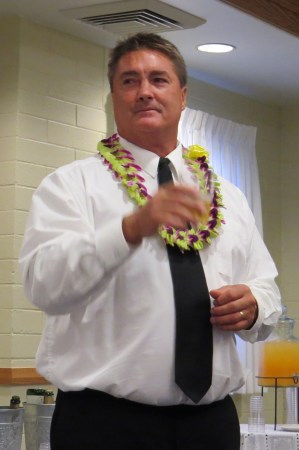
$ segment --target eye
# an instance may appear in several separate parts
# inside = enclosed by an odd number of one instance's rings
[[[163,77],[157,77],[159,76],[155,77],[154,78],[153,80],[155,84],[164,84],[168,83],[168,80],[167,79]]]
[[[122,82],[123,85],[132,85],[136,83],[136,79],[131,77],[129,78],[124,78]]]

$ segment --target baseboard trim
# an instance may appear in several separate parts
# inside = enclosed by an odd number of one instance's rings
[[[44,385],[51,384],[47,380],[38,373],[35,368],[0,368],[0,385]]]

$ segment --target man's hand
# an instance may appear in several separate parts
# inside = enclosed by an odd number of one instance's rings
[[[147,202],[145,206],[141,207],[131,215],[123,218],[123,231],[126,241],[132,244],[139,244],[143,238],[154,235],[157,231],[160,224],[166,224],[178,228],[187,228],[190,223],[198,223],[200,216],[206,214],[206,208],[200,197],[199,190],[190,186],[182,185],[177,185],[170,183],[160,187],[155,196]]]
[[[250,329],[255,322],[258,316],[258,307],[257,302],[249,287],[240,283],[239,285],[227,285],[215,290],[211,290],[210,294],[215,300],[211,312],[211,323],[215,326],[223,330],[236,331],[244,329]]]

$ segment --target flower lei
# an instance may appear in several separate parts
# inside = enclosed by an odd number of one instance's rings
[[[177,245],[181,251],[189,250],[192,248],[199,252],[207,244],[211,244],[211,238],[217,237],[221,224],[224,223],[223,216],[219,209],[224,206],[222,202],[222,197],[220,193],[220,184],[217,179],[216,175],[208,164],[208,151],[197,145],[192,145],[187,149],[183,147],[183,157],[187,164],[190,171],[198,182],[200,187],[209,190],[213,183],[215,188],[210,208],[208,220],[206,224],[199,223],[198,226],[187,229],[176,229],[168,225],[159,225],[159,233],[167,245]],[[107,139],[101,140],[98,144],[98,150],[104,162],[126,189],[130,198],[139,206],[144,206],[151,197],[144,183],[145,179],[140,174],[142,168],[136,163],[132,153],[121,146],[118,135],[116,133]]]

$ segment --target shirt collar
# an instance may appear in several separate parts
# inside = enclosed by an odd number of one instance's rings
[[[133,144],[120,136],[119,140],[121,145],[126,149],[131,152],[136,162],[141,166],[143,170],[147,173],[153,178],[157,178],[157,173],[158,165],[160,157],[153,152],[150,151],[137,146],[138,145]],[[178,140],[177,146],[174,150],[167,155],[167,157],[171,162],[170,166],[175,180],[179,181],[182,170],[183,163],[182,154],[182,145]]]

